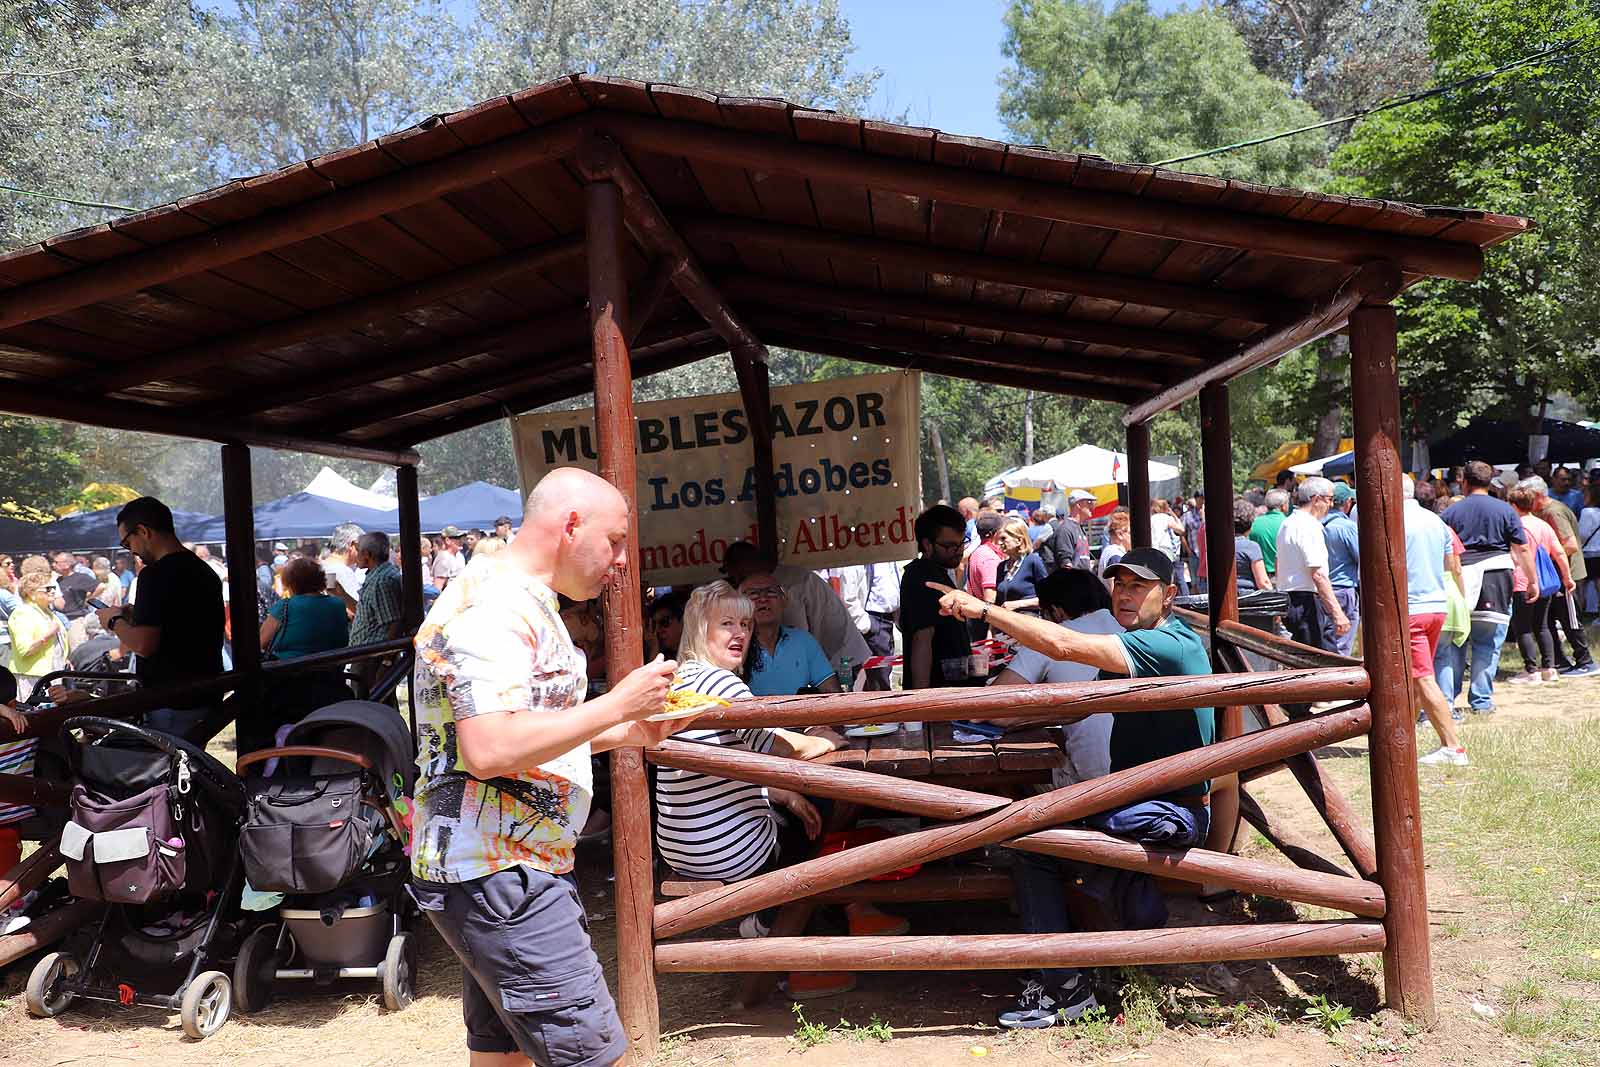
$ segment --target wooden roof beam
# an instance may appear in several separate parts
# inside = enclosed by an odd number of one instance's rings
[[[1475,244],[1387,233],[1097,190],[943,165],[870,155],[858,150],[812,144],[681,121],[607,111],[593,113],[588,120],[595,130],[613,137],[628,149],[740,167],[756,173],[876,188],[980,208],[1183,241],[1318,261],[1360,265],[1373,260],[1390,260],[1409,273],[1474,281],[1482,271],[1483,254]]]
[[[739,317],[705,272],[695,255],[664,214],[647,187],[612,140],[602,137],[589,137],[579,148],[576,162],[579,170],[588,181],[610,181],[617,185],[622,195],[626,222],[635,239],[652,255],[672,267],[672,281],[681,294],[731,348],[760,349],[761,341]]]
[[[731,299],[790,309],[800,307],[826,311],[844,310],[942,322],[947,324],[1134,350],[1129,359],[1200,368],[1229,351],[1237,344],[1231,340],[1030,312],[981,303],[926,299],[899,293],[822,286],[758,275],[740,274],[727,277],[721,285]]]
[[[1133,404],[1149,394],[1145,391],[1037,372],[1028,372],[965,361],[960,361],[889,346],[871,346],[832,340],[810,335],[791,334],[764,326],[773,344],[789,348],[886,366],[926,371],[950,377],[1061,395],[1067,395],[1122,404]]]
[[[389,447],[411,447],[422,442],[475,427],[502,417],[508,412],[520,413],[587,394],[593,390],[592,374],[585,363],[571,368],[557,381],[548,382],[501,400],[496,400],[391,436],[382,443]],[[636,378],[672,370],[678,367],[727,352],[728,344],[713,333],[707,340],[677,347],[664,344],[648,352],[635,348],[633,365]]]
[[[441,385],[431,382],[417,390],[384,392],[381,399],[352,409],[341,410],[335,417],[319,419],[316,424],[321,430],[342,433],[467,399],[495,390],[527,383],[531,386],[544,377],[588,363],[593,358],[588,348],[582,345],[579,337],[571,348],[542,350],[511,362],[492,372],[468,371],[459,376],[459,380]],[[676,345],[686,340],[702,340],[709,335],[705,330],[689,333],[671,333],[658,327],[656,345],[644,344],[636,350],[647,355],[661,344]]]
[[[756,311],[752,318],[766,332],[842,344],[886,347],[904,351],[917,352],[976,367],[988,367],[1003,372],[1044,373],[1072,380],[1130,388],[1145,396],[1179,379],[1180,375],[1144,364],[1105,360],[1073,353],[1001,343],[995,344],[859,323],[836,322],[790,314]]]
[[[1264,325],[1299,319],[1309,310],[1309,303],[1289,298],[1189,285],[1018,260],[936,246],[825,232],[814,229],[725,216],[702,216],[677,219],[678,228],[690,242],[715,241],[736,245],[755,244],[777,251],[791,251],[873,265],[961,277],[1043,292],[1129,303],[1144,307],[1175,310]]]
[[[1226,359],[1130,408],[1123,416],[1125,426],[1145,422],[1164,411],[1172,410],[1199,393],[1206,385],[1224,382],[1274,362],[1295,349],[1342,329],[1352,312],[1364,303],[1387,303],[1403,287],[1402,271],[1393,263],[1377,262],[1365,265],[1336,290],[1316,302],[1311,313],[1298,322],[1280,328],[1242,345]]]
[[[242,420],[218,422],[196,417],[184,409],[163,409],[131,401],[111,404],[85,405],[81,397],[44,386],[37,388],[8,388],[0,392],[0,410],[21,415],[169,436],[303,452],[400,466],[418,463],[418,455],[409,449],[339,440],[336,435],[316,433],[309,436],[264,427]]]
[[[566,238],[499,256],[414,282],[407,282],[384,290],[176,350],[133,360],[80,380],[77,390],[88,392],[118,391],[151,382],[178,379],[234,359],[249,357],[309,339],[354,329],[444,300],[465,291],[489,287],[509,277],[560,266],[584,256],[584,244],[581,238]]]
[[[534,318],[496,326],[410,348],[372,353],[327,369],[332,373],[306,378],[296,376],[290,385],[263,390],[257,388],[224,397],[214,410],[220,416],[243,416],[257,414],[323,397],[367,389],[380,382],[516,345],[525,345],[555,337],[555,345],[575,343],[582,338],[583,306],[575,306]]]
[[[562,121],[405,168],[393,173],[233,223],[212,227],[199,233],[0,292],[0,330],[162,284],[184,276],[210,270],[495,179],[505,173],[570,155],[583,135],[584,118]]]

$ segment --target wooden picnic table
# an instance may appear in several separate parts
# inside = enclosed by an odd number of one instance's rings
[[[846,747],[819,758],[816,762],[908,778],[945,779],[983,777],[988,788],[1048,781],[1051,771],[1065,764],[1060,744],[1043,728],[1020,730],[993,741],[956,741],[956,726],[949,722],[929,722],[922,731],[901,730],[876,737],[858,738],[846,737]]]

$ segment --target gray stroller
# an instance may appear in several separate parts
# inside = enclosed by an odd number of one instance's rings
[[[281,746],[249,752],[237,761],[248,798],[239,847],[248,884],[252,890],[285,894],[274,918],[256,927],[241,943],[233,974],[234,1007],[244,1013],[260,1010],[270,1002],[275,981],[299,979],[325,986],[337,979],[378,979],[387,1009],[399,1010],[411,1003],[416,965],[415,906],[405,888],[409,879],[409,802],[417,776],[408,724],[389,705],[350,699],[314,711],[288,731]]]

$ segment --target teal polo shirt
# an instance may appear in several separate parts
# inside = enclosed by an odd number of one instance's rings
[[[1210,744],[1215,738],[1215,713],[1212,707],[1151,712],[1134,712],[1114,714],[1110,745],[1110,770],[1114,772]],[[1169,617],[1157,628],[1127,631],[1117,635],[1128,663],[1128,677],[1141,678],[1204,675],[1212,674],[1210,659],[1201,637],[1181,620]],[[1209,780],[1154,799],[1189,797],[1209,791]]]
[[[751,669],[749,688],[754,696],[794,695],[805,687],[820,684],[835,673],[817,641],[806,631],[781,626],[775,649],[770,654],[756,637],[752,636]]]

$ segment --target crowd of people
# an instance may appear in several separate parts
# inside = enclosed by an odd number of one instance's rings
[[[576,842],[594,823],[595,756],[611,748],[680,740],[800,760],[817,760],[844,742],[828,730],[698,728],[693,718],[662,716],[671,693],[695,693],[721,701],[856,689],[1005,685],[1210,674],[1205,641],[1172,612],[1176,598],[1208,587],[1204,498],[1160,502],[1151,510],[1148,547],[1134,547],[1133,515],[1118,507],[1098,523],[1094,495],[1074,490],[1063,509],[1006,514],[1003,499],[932,505],[915,519],[915,559],[812,571],[780,563],[766,547],[738,541],[726,549],[716,580],[647,592],[647,662],[609,686],[598,593],[628,557],[632,518],[622,494],[593,474],[560,468],[538,483],[518,524],[506,516],[492,533],[448,527],[422,542],[427,615],[415,639],[418,780],[412,857],[415,898],[465,967],[463,1011],[473,1052],[531,1055],[548,1023],[539,990],[559,990],[565,1026],[607,1063],[627,1046],[591,944],[572,873]],[[1500,647],[1513,636],[1527,667],[1507,684],[1544,685],[1597,674],[1577,611],[1579,587],[1600,565],[1600,479],[1577,503],[1568,471],[1519,470],[1510,479],[1475,461],[1450,478],[1404,483],[1411,663],[1423,715],[1441,739],[1422,764],[1467,764],[1456,725],[1466,713],[1491,714]],[[225,568],[202,547],[180,544],[165,506],[144,497],[118,515],[123,554],[79,559],[67,553],[0,564],[12,668],[30,685],[102,630],[151,682],[217,673],[223,668]],[[1286,633],[1304,644],[1350,655],[1360,626],[1359,496],[1348,484],[1290,475],[1233,500],[1234,578],[1241,596],[1276,591]],[[402,626],[400,574],[389,537],[342,524],[323,543],[262,545],[255,572],[263,651],[284,659],[398,636]],[[652,784],[659,857],[681,877],[730,883],[814,856],[831,812],[826,800],[693,771],[661,769]],[[1124,716],[1091,715],[1062,726],[1064,758],[1052,789],[1209,745],[1216,730],[1211,707]],[[1211,830],[1207,781],[1087,819],[1105,833],[1165,848],[1201,845]],[[1098,1005],[1086,975],[1060,967],[1035,974],[998,1020],[1006,1027],[1041,1027],[1080,1017]],[[1025,854],[1015,870],[1020,927],[1034,935],[1072,930],[1060,860]],[[1129,929],[1161,925],[1166,907],[1149,877],[1075,866],[1072,879]],[[907,919],[857,903],[844,914],[853,936],[903,933]],[[792,973],[788,993],[802,1000],[852,988],[851,974]],[[201,709],[164,709],[151,724],[180,731]],[[995,636],[1016,648],[1004,667],[992,667],[982,649]],[[767,936],[771,913],[745,919],[740,936]]]

